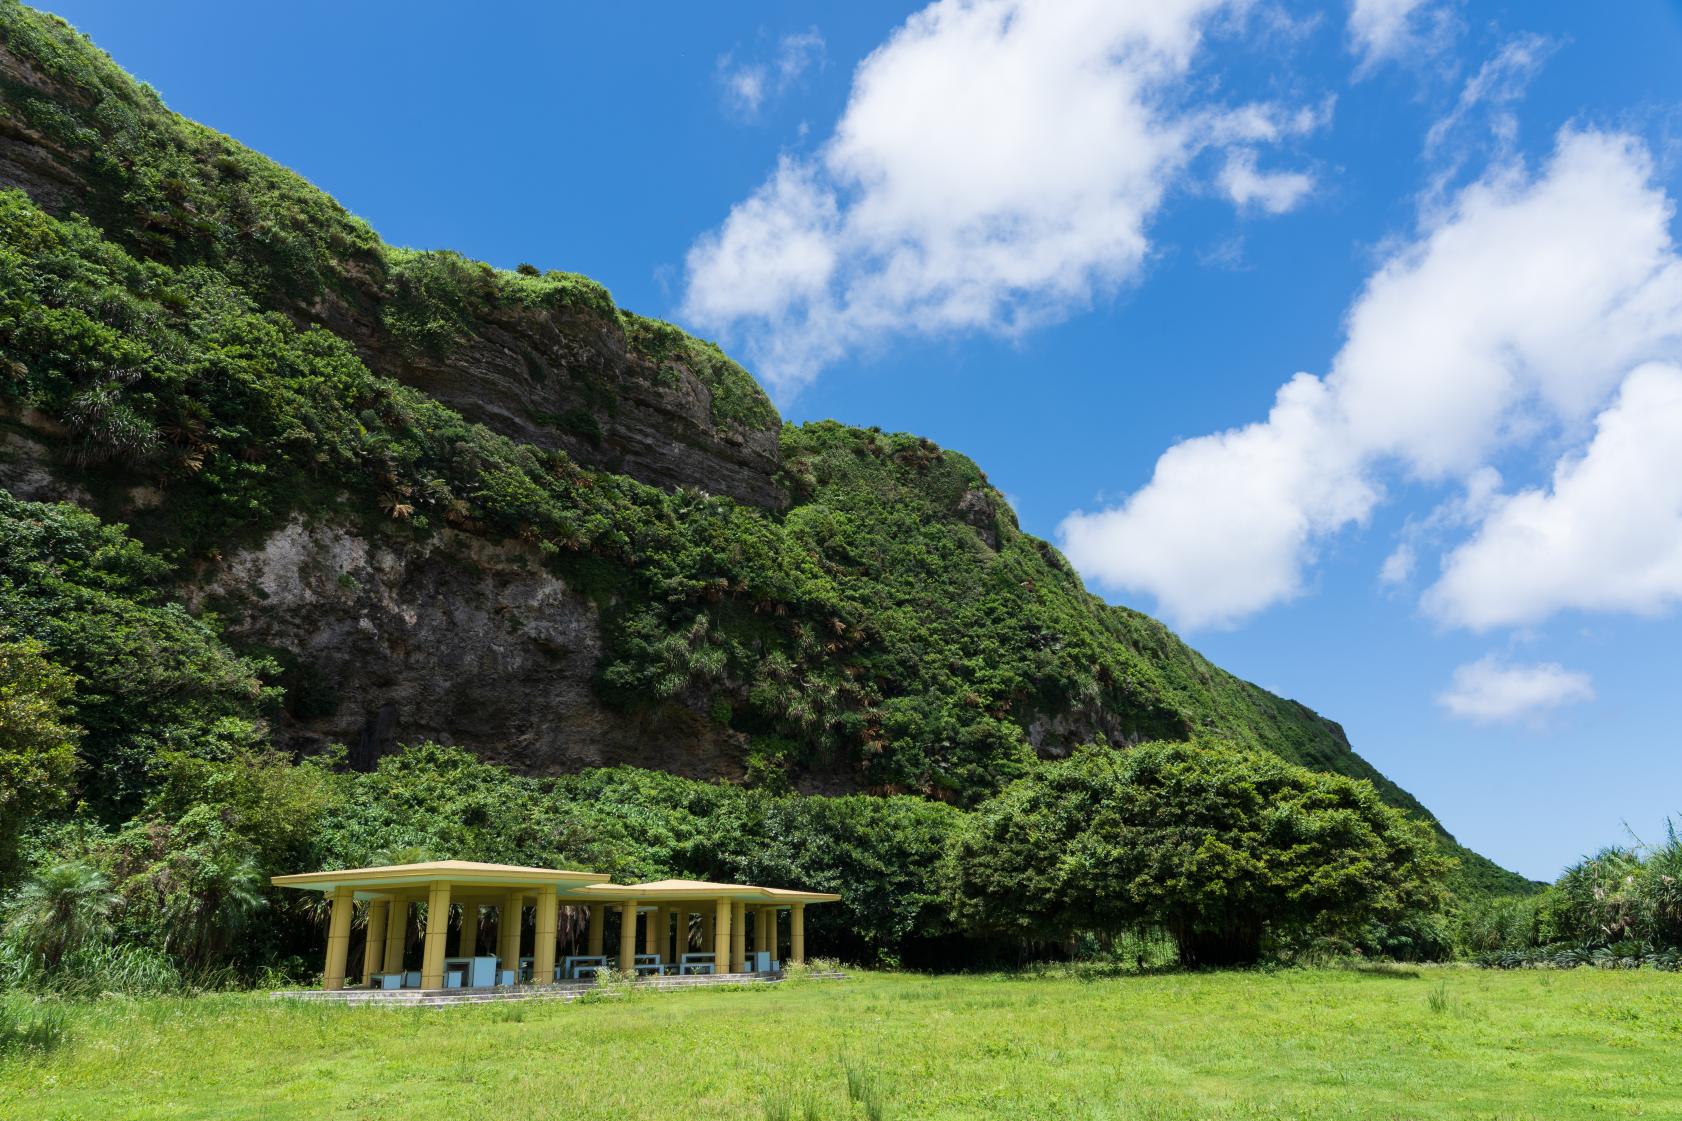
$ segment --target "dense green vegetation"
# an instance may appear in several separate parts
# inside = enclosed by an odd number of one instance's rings
[[[587,1119],[654,1115],[738,1121],[997,1118],[1234,1121],[1241,1119],[1545,1121],[1682,1115],[1674,977],[1641,972],[1505,973],[1427,967],[1392,971],[1219,972],[1162,976],[1025,975],[953,977],[877,974],[770,988],[650,994],[570,1005],[548,1003],[410,1010],[313,1007],[243,995],[71,1005],[61,1013],[59,1050],[0,1061],[0,1115],[55,1121],[83,1118],[258,1119],[560,1116]]]
[[[815,761],[850,763],[873,785],[970,802],[1024,773],[1035,755],[1024,730],[1040,713],[1106,713],[1122,739],[1186,736],[1272,750],[1287,758],[1368,777],[1404,806],[1419,808],[1347,750],[1319,717],[1221,673],[1148,618],[1096,602],[1055,552],[1017,530],[1007,508],[970,461],[920,440],[823,423],[785,430],[785,463],[799,501],[783,517],[723,499],[657,490],[473,426],[419,392],[371,373],[341,339],[321,329],[300,330],[206,268],[176,270],[129,256],[84,221],[52,219],[18,193],[0,193],[0,345],[12,363],[0,395],[61,423],[65,448],[91,493],[117,503],[137,476],[164,490],[169,499],[136,513],[136,531],[179,557],[200,557],[300,510],[384,523],[392,533],[425,533],[441,525],[537,541],[561,571],[600,597],[611,651],[599,678],[603,694],[629,706],[708,689],[733,725],[757,737],[756,772],[766,780]],[[127,778],[109,796],[131,807]]]
[[[62,22],[10,2],[0,4],[0,36],[9,50],[68,91],[55,99],[30,86],[7,87],[0,110],[52,139],[86,190],[70,207],[88,219],[49,216],[18,194],[0,199],[0,353],[7,357],[0,399],[57,421],[94,498],[131,520],[139,536],[178,558],[203,558],[298,511],[384,523],[388,532],[427,533],[443,525],[538,542],[567,576],[595,591],[606,610],[612,656],[601,672],[601,691],[627,705],[710,691],[709,706],[757,740],[757,773],[767,780],[817,758],[856,766],[870,785],[971,802],[1021,774],[1034,756],[1024,730],[1037,719],[1069,713],[1118,739],[1195,737],[1273,751],[1292,761],[1370,779],[1397,806],[1424,811],[1351,752],[1328,721],[1213,668],[1155,621],[1089,597],[1060,555],[1017,531],[1007,506],[971,462],[922,440],[830,424],[784,429],[785,468],[796,504],[785,517],[694,494],[668,495],[495,435],[362,364],[343,340],[265,309],[297,310],[298,294],[372,303],[400,343],[440,354],[502,308],[575,309],[619,320],[629,345],[657,365],[676,360],[710,378],[714,410],[757,427],[777,420],[752,378],[715,349],[666,324],[619,312],[601,286],[569,274],[494,270],[452,254],[391,250],[307,182],[216,133],[185,121]],[[166,500],[137,511],[121,500],[137,476],[163,490]]]
[[[1478,964],[1503,968],[1546,966],[1569,968],[1587,964],[1613,968],[1682,969],[1682,837],[1672,822],[1662,843],[1606,848],[1579,861],[1542,892],[1469,900],[1460,917],[1459,942]]]
[[[417,854],[584,866],[626,877],[701,876],[839,889],[846,903],[814,914],[813,942],[855,960],[951,965],[1100,943],[1138,926],[1189,932],[1184,913],[1114,910],[1013,929],[964,909],[965,835],[1097,758],[1134,768],[1164,753],[1290,793],[1319,848],[1283,833],[1259,838],[1288,870],[1243,917],[1249,948],[1282,951],[1331,937],[1371,952],[1435,953],[1437,857],[1420,849],[1407,882],[1388,875],[1416,839],[1377,799],[1428,822],[1426,811],[1351,751],[1335,724],[1215,668],[1152,618],[1101,603],[1050,545],[1020,532],[1006,502],[970,460],[920,438],[823,422],[780,429],[787,510],[768,510],[690,490],[664,491],[489,430],[368,364],[348,340],[319,324],[342,312],[415,359],[441,363],[503,316],[584,317],[661,378],[686,368],[708,388],[715,423],[764,431],[779,419],[753,378],[710,343],[618,308],[601,285],[569,273],[494,269],[451,253],[394,249],[301,178],[169,109],[62,22],[0,0],[0,45],[40,80],[0,82],[4,123],[63,166],[61,205],[0,190],[0,427],[49,448],[54,472],[87,496],[88,509],[0,497],[0,882],[11,893],[0,977],[49,989],[76,977],[130,992],[308,973],[318,967],[319,915],[307,899],[267,891],[268,874]],[[275,751],[271,722],[305,709],[304,668],[230,646],[214,616],[184,609],[178,586],[292,517],[331,520],[394,543],[450,532],[523,542],[599,608],[605,651],[594,686],[609,705],[696,705],[749,744],[746,786],[693,782],[627,768],[537,780],[424,744],[351,774],[333,752],[302,761]],[[1443,839],[1462,896],[1523,882]],[[846,775],[872,797],[802,798],[790,792],[809,774]],[[1186,893],[1249,875],[1238,861],[1203,865]],[[1171,788],[1155,804],[1158,826],[1191,801]],[[1203,824],[1232,845],[1248,828],[1235,818]],[[1040,759],[1092,743],[1081,763],[1047,768]],[[1160,739],[1190,746],[1116,752]],[[1323,884],[1297,874],[1324,858]],[[1297,763],[1356,781],[1315,779]],[[592,416],[560,418],[587,435]]]

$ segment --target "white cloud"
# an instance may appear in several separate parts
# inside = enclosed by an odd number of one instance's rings
[[[1379,468],[1394,463],[1421,480],[1486,480],[1488,457],[1551,430],[1571,431],[1586,422],[1632,364],[1678,354],[1682,335],[1682,268],[1668,232],[1671,204],[1652,184],[1646,151],[1628,137],[1566,130],[1539,176],[1503,168],[1463,190],[1413,242],[1389,258],[1371,278],[1348,315],[1346,340],[1324,381],[1300,373],[1282,388],[1270,417],[1263,423],[1177,444],[1160,458],[1151,482],[1116,508],[1067,517],[1060,530],[1071,561],[1101,585],[1153,594],[1168,615],[1186,626],[1227,624],[1300,593],[1318,545],[1344,527],[1363,522],[1383,495]]]
[[[1438,148],[1480,108],[1495,114],[1493,128],[1498,134],[1507,135],[1517,126],[1511,115],[1511,106],[1523,97],[1529,84],[1556,48],[1557,44],[1543,36],[1526,32],[1507,40],[1464,85],[1452,109],[1433,124],[1426,137],[1425,146],[1428,153]]]
[[[985,331],[1011,334],[1052,319],[1135,277],[1151,251],[1147,228],[1171,186],[1187,177],[1191,161],[1206,148],[1271,143],[1320,127],[1332,106],[1189,104],[1188,76],[1206,27],[1217,13],[1246,7],[1238,0],[1164,0],[1146,5],[1084,0],[1042,5],[1015,0],[940,0],[911,18],[859,66],[848,105],[831,138],[810,160],[786,160],[772,178],[690,249],[684,318],[742,342],[750,360],[776,389],[792,390],[838,356],[897,332]],[[1282,205],[1298,185],[1277,171],[1247,188],[1263,208]],[[792,259],[804,262],[795,285],[782,283]]]
[[[788,91],[809,69],[822,67],[825,57],[826,43],[816,28],[804,32],[785,35],[779,40],[774,57],[769,61],[738,63],[732,53],[718,58],[717,73],[727,103],[734,112],[746,118],[755,118],[768,101]]]
[[[1404,541],[1390,553],[1381,564],[1379,575],[1380,582],[1387,586],[1403,585],[1410,579],[1417,565],[1417,552],[1413,545]]]
[[[1416,61],[1440,51],[1453,38],[1454,20],[1446,7],[1426,0],[1351,0],[1347,28],[1350,47],[1361,59],[1360,72],[1367,72],[1381,63],[1389,61]]]
[[[1241,148],[1230,151],[1219,177],[1220,186],[1237,207],[1244,209],[1253,205],[1271,214],[1280,214],[1292,209],[1313,189],[1314,181],[1309,174],[1298,172],[1261,172],[1256,168],[1256,154],[1252,149]]]
[[[1614,403],[1598,417],[1596,435],[1584,454],[1560,460],[1549,489],[1527,489],[1500,502],[1475,535],[1448,556],[1441,578],[1425,593],[1425,609],[1445,621],[1477,629],[1533,623],[1565,609],[1655,614],[1682,601],[1682,368],[1650,363],[1630,373]]]
[[[1506,722],[1539,717],[1543,713],[1563,705],[1593,700],[1595,695],[1589,675],[1567,670],[1556,662],[1509,666],[1491,655],[1455,669],[1451,687],[1437,698],[1439,704],[1455,716],[1479,722]]]
[[[1430,127],[1424,141],[1424,157],[1433,167],[1429,184],[1421,194],[1421,209],[1428,212],[1441,206],[1442,200],[1463,169],[1475,160],[1484,164],[1510,162],[1517,147],[1519,124],[1514,105],[1524,97],[1531,82],[1557,48],[1558,43],[1539,35],[1524,33],[1511,37],[1465,82],[1453,106]]]
[[[1184,627],[1223,625],[1300,594],[1313,540],[1327,527],[1363,519],[1377,497],[1355,467],[1352,449],[1338,442],[1327,412],[1332,406],[1326,384],[1302,373],[1281,389],[1267,421],[1177,444],[1159,459],[1151,482],[1118,507],[1091,514],[1075,512],[1060,527],[1063,551],[1085,576],[1107,586],[1149,589],[1167,614]]]

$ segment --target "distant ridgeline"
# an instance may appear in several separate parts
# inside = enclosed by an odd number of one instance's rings
[[[109,828],[147,809],[188,758],[227,759],[271,746],[308,756],[342,743],[348,768],[370,774],[403,743],[450,742],[517,776],[568,775],[599,766],[634,766],[788,795],[903,794],[965,808],[1081,743],[1185,740],[1266,750],[1307,766],[1371,781],[1387,802],[1430,821],[1427,811],[1354,752],[1336,723],[1219,670],[1153,619],[1092,597],[1056,549],[1020,531],[1008,506],[972,461],[917,437],[822,423],[786,426],[753,378],[715,346],[619,308],[601,285],[567,272],[495,269],[448,252],[396,249],[296,174],[173,112],[61,20],[0,2],[0,265],[0,522],[0,640],[37,639],[50,663],[76,676],[67,716],[81,731],[77,797]],[[1526,882],[1450,841],[1465,890],[1523,890]],[[691,853],[688,868],[648,868],[646,874],[736,873]]]

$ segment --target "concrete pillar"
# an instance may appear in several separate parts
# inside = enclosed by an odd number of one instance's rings
[[[499,912],[499,968],[518,971],[521,942],[521,927],[524,902],[522,893],[516,890],[508,893]]]
[[[465,957],[476,957],[478,936],[479,916],[479,905],[475,903],[462,903],[461,908],[461,920],[458,956]]]
[[[664,909],[660,907],[655,907],[643,913],[644,923],[643,954],[654,954],[659,952],[658,928],[665,915]]]
[[[605,905],[600,904],[591,904],[588,909],[587,940],[587,955],[592,956],[603,956],[604,950]]]
[[[545,885],[538,889],[535,914],[535,937],[533,979],[536,984],[549,984],[553,982],[556,951],[557,915],[557,891],[554,885]]]
[[[796,964],[804,964],[805,958],[804,917],[804,903],[796,902],[791,905],[790,932],[791,941],[790,960]]]
[[[731,959],[730,972],[735,973],[747,972],[746,953],[747,920],[745,903],[739,900],[732,903],[731,924]]]
[[[618,968],[621,972],[634,971],[636,954],[637,906],[636,901],[625,901],[620,908],[621,919]]]
[[[334,888],[332,893],[329,929],[326,950],[323,987],[330,991],[344,988],[349,947],[349,940],[354,902],[354,889],[348,886]]]
[[[755,953],[770,953],[774,957],[774,950],[770,947],[771,937],[771,919],[774,915],[774,909],[767,907],[761,907],[756,910],[756,923],[753,949]]]
[[[370,986],[373,973],[382,970],[388,915],[391,904],[387,901],[381,900],[370,903],[366,923],[366,936],[361,984],[365,987]]]
[[[715,903],[713,927],[714,935],[712,950],[714,954],[715,971],[719,973],[728,972],[730,967],[731,929],[732,908],[729,900],[719,899]]]
[[[410,905],[407,900],[395,899],[389,902],[384,952],[383,973],[396,973],[402,970],[407,937]]]
[[[423,957],[421,984],[422,989],[438,989],[444,986],[444,962],[449,924],[451,886],[448,881],[434,881],[430,886],[428,901],[428,916],[423,945]]]
[[[680,905],[674,908],[672,936],[671,942],[673,954],[671,961],[675,964],[680,961],[683,954],[689,952],[688,938],[689,930],[689,912],[686,905]]]

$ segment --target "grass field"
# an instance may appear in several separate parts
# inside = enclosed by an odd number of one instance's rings
[[[1217,1119],[1235,1118],[1682,1118],[1682,976],[1645,971],[1497,972],[1433,968],[1390,972],[1302,971],[1111,977],[945,977],[873,974],[750,989],[651,993],[575,1005],[536,1002],[437,1009],[356,1009],[275,1002],[258,993],[73,1005],[66,1042],[55,1052],[0,1063],[0,1117],[21,1119],[226,1118],[670,1119],[941,1118]]]

